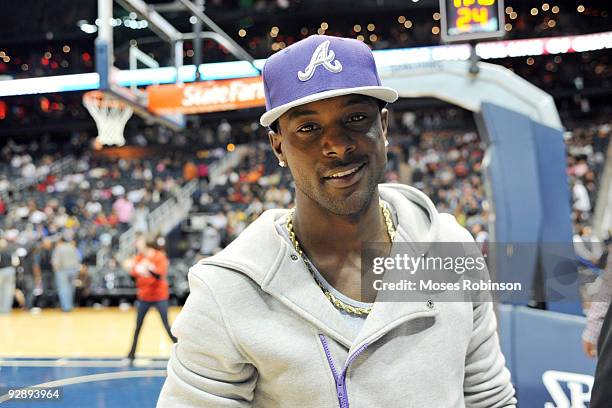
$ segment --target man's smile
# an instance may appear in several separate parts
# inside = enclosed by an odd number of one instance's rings
[[[334,187],[341,188],[345,188],[353,185],[357,183],[363,176],[366,163],[362,162],[361,164],[355,164],[336,169],[330,172],[329,171],[329,175],[323,177],[325,181]]]

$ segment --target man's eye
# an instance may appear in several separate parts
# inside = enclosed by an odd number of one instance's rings
[[[366,116],[362,114],[355,114],[350,117],[349,122],[358,122],[363,120],[366,119]]]
[[[311,124],[309,124],[303,126],[298,129],[298,132],[310,132],[314,130],[315,130],[315,126]]]

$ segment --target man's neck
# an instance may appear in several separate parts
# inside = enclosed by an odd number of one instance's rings
[[[360,253],[363,244],[369,242],[389,242],[386,226],[379,203],[378,191],[376,191],[371,201],[364,211],[357,216],[353,215],[347,216],[334,214],[322,207],[306,196],[300,195],[296,196],[296,209],[293,222],[294,230],[302,248],[314,260],[319,256],[327,257],[335,255],[341,257],[346,256],[351,253]]]

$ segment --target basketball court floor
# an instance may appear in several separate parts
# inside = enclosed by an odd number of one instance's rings
[[[57,309],[44,309],[38,314],[15,310],[10,315],[0,315],[0,405],[8,407],[47,407],[51,406],[72,407],[154,407],[166,375],[166,366],[172,343],[165,332],[158,314],[154,309],[147,314],[140,336],[136,359],[131,367],[125,357],[130,346],[136,318],[135,308],[123,311],[118,308],[93,309],[87,308],[64,313]],[[59,387],[62,392],[61,401],[7,401],[9,388],[33,387]],[[169,314],[172,323],[181,308],[171,308]]]

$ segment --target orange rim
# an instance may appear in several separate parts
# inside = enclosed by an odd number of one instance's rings
[[[83,96],[83,102],[98,107],[102,106],[122,108],[126,107],[126,103],[110,95],[98,90],[95,90],[86,92]]]

